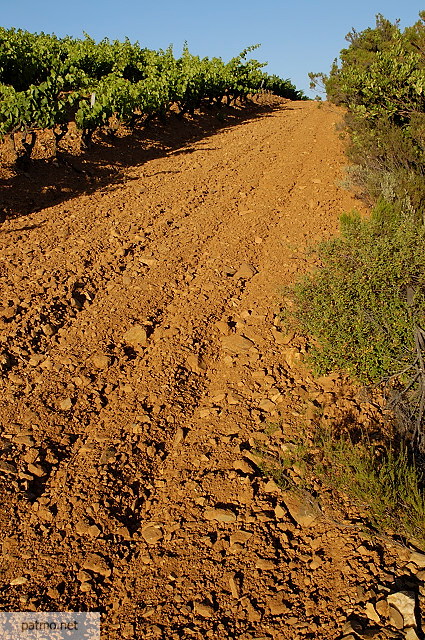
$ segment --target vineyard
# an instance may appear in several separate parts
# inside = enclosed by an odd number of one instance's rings
[[[53,130],[57,147],[67,132],[70,122],[75,122],[80,131],[83,144],[88,145],[95,131],[110,124],[112,117],[115,124],[124,124],[131,128],[154,118],[164,118],[174,105],[180,115],[191,114],[203,104],[208,105],[235,104],[237,100],[246,100],[248,96],[266,91],[285,98],[298,99],[303,97],[290,82],[261,71],[265,64],[246,57],[260,45],[249,47],[226,63],[219,56],[211,59],[192,55],[185,44],[180,58],[175,57],[171,46],[165,50],[150,50],[128,40],[122,42],[105,39],[98,43],[86,35],[84,39],[64,38],[43,34],[34,34],[21,30],[1,28],[0,33],[0,136],[22,133],[23,157],[29,159],[35,145],[38,131],[44,129]]]

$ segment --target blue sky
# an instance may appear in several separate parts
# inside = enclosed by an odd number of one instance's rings
[[[332,0],[317,1],[309,0],[209,0],[148,0],[73,0],[69,3],[58,0],[1,0],[1,26],[12,27],[80,37],[84,30],[97,40],[106,36],[113,39],[121,39],[127,36],[133,41],[137,40],[144,46],[157,49],[173,44],[176,53],[180,53],[183,44],[186,39],[192,53],[204,56],[220,56],[227,59],[237,54],[248,45],[261,43],[262,47],[253,54],[257,59],[268,62],[267,71],[292,80],[297,87],[309,93],[308,71],[328,71],[333,60],[346,43],[344,37],[352,27],[359,31],[375,24],[375,14],[381,13],[390,20],[401,19],[402,28],[417,21],[419,11],[425,8],[425,3],[412,0],[358,0],[351,2]]]

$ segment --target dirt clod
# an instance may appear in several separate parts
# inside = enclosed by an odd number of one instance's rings
[[[132,345],[144,347],[147,343],[147,339],[148,335],[147,331],[145,327],[141,325],[135,325],[126,331],[123,336],[124,341]]]
[[[249,351],[254,344],[251,340],[243,336],[234,334],[234,335],[226,336],[222,338],[222,343],[223,349],[232,353],[236,354],[240,354]]]
[[[255,268],[251,265],[247,263],[242,263],[235,273],[233,277],[237,280],[240,279],[244,279],[244,280],[252,278],[256,273],[256,272]]]
[[[85,570],[107,577],[111,575],[111,570],[108,564],[104,558],[97,554],[93,553],[89,554],[82,565]]]
[[[210,520],[214,520],[220,522],[226,522],[228,523],[236,521],[236,516],[234,512],[228,509],[221,509],[218,508],[214,509],[207,509],[204,513],[205,519]]]
[[[156,524],[152,524],[142,528],[141,532],[143,538],[148,544],[153,545],[157,543],[162,539],[163,535],[162,530],[160,526]]]
[[[314,505],[312,497],[306,491],[304,494],[300,494],[294,491],[285,491],[282,495],[282,499],[291,516],[298,525],[308,528],[315,522],[316,522],[320,514],[316,505]]]

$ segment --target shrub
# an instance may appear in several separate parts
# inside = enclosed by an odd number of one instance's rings
[[[364,193],[373,199],[384,196],[391,201],[395,199],[407,199],[414,210],[425,209],[424,163],[425,159],[425,12],[421,12],[419,22],[401,32],[397,23],[393,24],[378,13],[375,29],[369,28],[359,33],[353,30],[345,37],[351,45],[340,52],[340,65],[336,60],[329,74],[309,74],[313,85],[324,83],[329,101],[347,107],[346,127],[351,139],[348,156],[356,168],[352,172],[359,180]]]
[[[358,214],[344,215],[341,220],[341,236],[323,243],[318,249],[322,265],[317,271],[306,276],[294,289],[295,315],[304,330],[315,337],[318,343],[310,352],[317,370],[322,373],[338,368],[348,371],[362,382],[377,382],[400,371],[412,362],[414,349],[412,309],[408,305],[406,292],[409,286],[415,291],[414,314],[419,323],[425,319],[425,230],[423,225],[418,225],[410,213],[399,206],[381,201],[375,208],[370,219],[362,220]]]
[[[425,330],[425,83],[425,12],[420,12],[421,21],[401,32],[398,26],[377,15],[376,28],[348,34],[349,48],[341,50],[340,67],[336,60],[329,75],[310,74],[313,86],[323,82],[331,102],[346,107],[345,128],[349,135],[349,176],[373,208],[370,218],[362,220],[356,211],[341,218],[341,236],[321,244],[318,249],[321,267],[298,283],[293,290],[295,322],[316,339],[309,354],[316,369],[320,374],[341,368],[365,384],[385,382],[397,430],[395,436],[378,445],[364,436],[354,439],[350,434],[337,434],[337,425],[327,432],[317,430],[310,445],[295,443],[292,462],[305,465],[306,476],[319,477],[324,484],[347,494],[363,509],[367,520],[377,529],[415,537],[425,546],[425,505],[424,480],[418,469],[425,459]],[[281,477],[284,460],[275,475]]]

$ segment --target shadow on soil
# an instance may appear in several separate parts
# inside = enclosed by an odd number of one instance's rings
[[[24,171],[14,170],[11,166],[0,178],[0,224],[7,219],[20,217],[66,201],[80,194],[90,194],[101,188],[115,188],[130,178],[125,176],[125,169],[141,165],[148,161],[170,155],[191,154],[212,149],[211,140],[205,149],[191,146],[196,142],[237,125],[267,116],[277,110],[291,109],[290,104],[263,104],[249,103],[243,107],[223,107],[220,111],[204,109],[193,117],[180,118],[174,114],[170,114],[165,123],[156,122],[127,134],[112,138],[105,134],[99,135],[94,144],[87,151],[75,155],[62,151],[58,158],[34,159]]]

